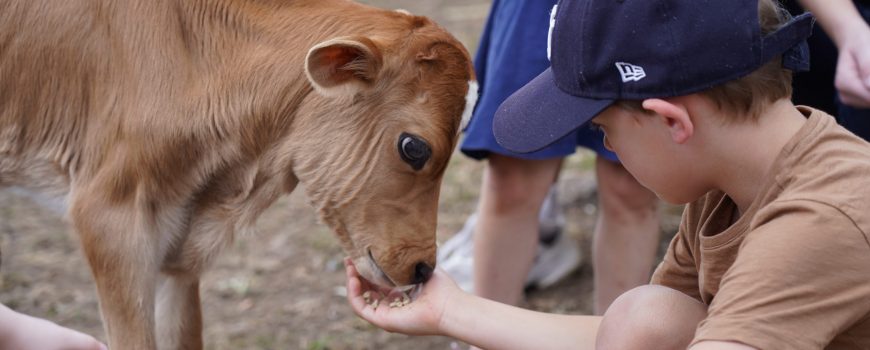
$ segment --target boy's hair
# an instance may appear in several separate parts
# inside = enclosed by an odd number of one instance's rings
[[[772,0],[679,1],[669,0],[620,1],[608,0],[560,0],[553,17],[550,39],[551,66],[505,100],[496,112],[493,121],[493,135],[500,145],[513,152],[526,153],[542,149],[587,123],[604,110],[621,100],[639,100],[695,94],[720,106],[718,110],[736,117],[722,117],[722,122],[733,122],[737,119],[756,119],[770,108],[771,102],[786,101],[790,94],[790,74],[783,70],[806,71],[809,65],[808,39],[813,27],[813,14],[805,13],[783,22],[787,17]]]
[[[727,111],[736,116],[745,116],[746,120],[755,121],[760,117],[762,109],[769,104],[781,98],[790,98],[792,91],[792,71],[782,67],[781,55],[776,57],[755,71],[741,78],[724,83],[698,93],[712,100],[719,108]],[[773,32],[790,19],[791,15],[774,0],[759,0],[758,5],[760,26],[762,34],[767,34]],[[625,109],[648,112],[644,110],[639,100],[620,100],[615,103]]]

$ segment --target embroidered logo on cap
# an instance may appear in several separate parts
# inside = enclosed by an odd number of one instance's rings
[[[629,63],[621,62],[616,62],[615,64],[619,71],[621,78],[623,82],[638,81],[646,77],[644,70],[641,66],[635,65]]]

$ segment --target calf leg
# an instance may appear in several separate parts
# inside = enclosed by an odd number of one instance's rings
[[[73,201],[71,216],[80,237],[83,249],[92,270],[99,296],[101,313],[111,349],[141,349],[148,350],[157,348],[154,337],[154,303],[156,282],[160,267],[156,263],[158,255],[156,230],[147,224],[141,213],[128,206],[120,205],[114,206],[94,195],[86,199],[79,198]]]
[[[158,348],[163,350],[186,349],[184,350],[202,349],[203,345],[201,336],[202,322],[199,293],[199,279],[195,276],[161,274],[160,283],[157,294],[157,307],[156,311]]]

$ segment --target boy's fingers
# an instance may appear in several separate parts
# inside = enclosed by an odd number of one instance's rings
[[[350,258],[346,258],[345,260],[345,264],[346,276],[349,278],[357,276],[357,272]]]
[[[356,312],[362,316],[364,309],[368,306],[365,301],[361,294],[361,284],[358,278],[353,277],[348,279],[347,283],[347,287],[348,291],[347,296],[348,301]]]
[[[359,313],[367,306],[362,295],[364,286],[353,265],[348,259],[345,259],[346,272],[347,276],[346,288],[347,290],[347,298],[352,307]]]
[[[347,282],[347,299],[355,313],[364,320],[382,327],[386,325],[385,321],[386,313],[390,312],[387,298],[380,292],[365,288],[364,284],[364,280],[356,277],[350,277]],[[363,294],[365,292],[371,292],[370,296],[371,300],[377,300],[381,306],[377,308],[367,302]]]
[[[382,295],[388,295],[392,290],[391,288],[379,286],[370,282],[361,276],[359,274],[355,266],[350,258],[345,258],[344,261],[346,269],[346,276],[349,283],[351,279],[356,279],[360,290],[371,291],[378,293]],[[348,288],[349,294],[350,296],[350,288]]]
[[[360,282],[358,278],[354,276],[350,276],[347,280],[347,293],[348,297],[353,297],[357,296],[361,294],[361,286]]]

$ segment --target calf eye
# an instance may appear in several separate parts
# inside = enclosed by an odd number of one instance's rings
[[[421,170],[430,157],[431,151],[427,143],[417,136],[404,133],[399,136],[398,148],[401,158],[415,170]]]

